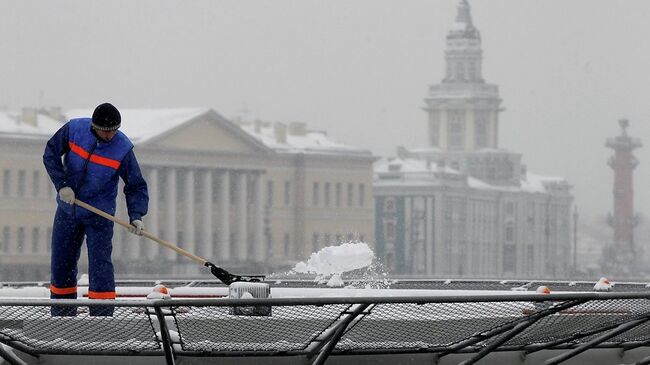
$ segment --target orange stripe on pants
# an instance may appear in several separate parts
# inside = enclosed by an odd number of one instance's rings
[[[77,292],[77,287],[59,288],[55,287],[54,285],[50,285],[50,291],[55,294],[60,295],[76,294]]]
[[[113,291],[109,292],[102,292],[88,291],[88,297],[91,299],[115,299],[117,294]]]

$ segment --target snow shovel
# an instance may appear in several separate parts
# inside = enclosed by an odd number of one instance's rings
[[[229,285],[234,282],[260,282],[266,277],[262,275],[253,275],[247,276],[235,275],[216,265],[169,242],[161,239],[143,230],[141,235],[152,240],[163,246],[171,249],[182,255],[187,257],[211,269],[212,274],[225,284]],[[114,222],[128,229],[133,226],[131,224],[90,205],[77,199],[73,203],[96,214]]]

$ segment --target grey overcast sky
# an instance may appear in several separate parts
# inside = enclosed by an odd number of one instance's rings
[[[426,116],[422,109],[429,84],[438,83],[443,77],[445,36],[455,17],[457,0],[204,0],[182,1],[156,0],[97,0],[19,1],[0,0],[0,105],[14,111],[24,106],[92,107],[107,100],[122,108],[210,106],[228,118],[249,110],[248,117],[274,121],[305,121],[313,129],[324,129],[336,140],[368,149],[381,156],[394,155],[396,146],[420,147],[426,144]],[[637,210],[650,220],[650,104],[649,100],[650,32],[650,0],[470,0],[474,22],[482,34],[484,56],[483,71],[485,80],[499,85],[505,111],[501,114],[500,146],[522,154],[530,172],[565,177],[571,182],[582,217],[601,218],[612,209],[612,173],[606,162],[612,152],[603,146],[605,138],[619,134],[617,120],[623,116],[631,120],[630,133],[649,144],[635,153],[641,163],[636,171]]]

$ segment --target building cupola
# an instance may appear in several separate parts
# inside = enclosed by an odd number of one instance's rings
[[[466,83],[483,83],[481,67],[482,59],[482,55],[480,33],[473,24],[471,15],[470,6],[467,0],[460,0],[457,9],[457,15],[455,21],[447,35],[446,44],[446,76],[443,82]]]

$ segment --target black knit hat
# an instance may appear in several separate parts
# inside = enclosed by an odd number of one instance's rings
[[[113,131],[118,129],[121,125],[121,116],[119,112],[116,107],[109,103],[103,103],[96,107],[93,113],[92,118],[92,125],[95,129],[105,131]]]

